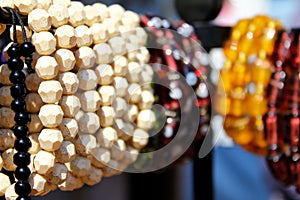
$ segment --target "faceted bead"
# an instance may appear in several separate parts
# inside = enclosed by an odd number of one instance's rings
[[[19,125],[17,125],[13,127],[13,131],[16,137],[19,138],[27,137],[27,136],[29,132],[29,130],[27,126]]]
[[[25,125],[30,121],[30,117],[28,112],[22,111],[24,112],[19,112],[15,113],[15,117],[14,118],[15,122],[19,125]]]
[[[18,99],[14,99],[11,104],[11,109],[16,112],[25,110],[25,108],[26,104],[24,100],[20,98],[16,98]]]
[[[28,180],[29,177],[31,173],[30,169],[27,167],[17,167],[14,173],[16,178],[16,179],[21,180]]]
[[[24,83],[25,79],[25,74],[20,70],[15,70],[17,71],[12,71],[9,77],[9,80],[12,82],[10,83],[17,84]]]
[[[13,71],[16,70],[22,70],[24,68],[24,64],[22,60],[18,57],[13,57],[11,58],[7,61],[7,62],[9,69]]]
[[[19,138],[15,140],[15,144],[14,146],[17,151],[23,152],[27,152],[32,145],[30,139],[26,137],[22,138]]]
[[[25,197],[29,195],[31,192],[31,187],[29,183],[27,182],[29,181],[19,181],[17,182],[16,182],[15,186],[15,190],[16,194],[18,194],[20,196],[25,196]]]
[[[25,167],[29,165],[31,161],[30,160],[30,154],[27,152],[17,152],[13,157],[14,164],[16,164],[18,166],[25,166]]]
[[[15,84],[11,86],[11,96],[16,99],[16,98],[25,97],[26,92],[26,88],[24,84]]]
[[[35,48],[33,44],[29,42],[25,42],[21,44],[20,47],[22,54],[24,57],[28,57],[32,55],[35,51]]]
[[[18,44],[16,43],[15,43],[11,45],[7,52],[9,57],[20,57],[21,55],[20,48]]]

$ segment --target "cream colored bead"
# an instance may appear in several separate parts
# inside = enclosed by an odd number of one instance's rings
[[[64,7],[69,7],[71,4],[71,0],[52,0],[53,5],[60,5]]]
[[[107,41],[108,37],[108,35],[107,26],[101,23],[94,23],[94,24],[90,26],[90,31],[92,35],[94,45],[95,44],[97,44],[102,43],[106,41]]]
[[[38,8],[29,13],[28,18],[28,22],[29,28],[35,32],[47,31],[50,30],[52,23],[52,19],[46,10]],[[25,1],[27,0],[22,0]],[[29,0],[28,2],[30,2]]]
[[[56,190],[58,186],[51,183],[47,182],[45,188],[45,190],[38,195],[42,196],[46,195],[52,191],[55,191]]]
[[[71,170],[74,175],[78,177],[82,177],[87,175],[89,170],[91,167],[91,161],[87,158],[79,156],[78,156],[73,160],[71,162]]]
[[[140,80],[140,75],[143,68],[136,62],[129,62],[128,65],[128,71],[127,76],[126,76],[129,81],[129,82],[134,83],[138,83]]]
[[[0,166],[1,170],[4,164],[4,162],[1,156],[0,157]]]
[[[96,138],[94,135],[86,134],[81,134],[76,141],[76,152],[84,156],[90,154],[91,150],[97,147],[97,143]]]
[[[112,126],[114,122],[115,116],[115,112],[113,108],[109,106],[102,106],[97,112],[98,116],[100,117],[101,127],[105,127]]]
[[[138,114],[137,121],[137,126],[142,129],[147,131],[151,129],[151,127],[152,129],[155,122],[156,118],[154,112],[151,110],[143,110]]]
[[[126,145],[124,141],[124,140],[119,139],[112,145],[111,152],[111,156],[113,160],[118,160],[116,161],[123,159],[124,155],[125,155]]]
[[[8,176],[6,174],[0,173],[0,195],[3,196],[4,196],[5,192],[7,189],[11,184],[10,185],[10,180]]]
[[[76,27],[80,25],[83,25],[85,19],[83,10],[84,6],[82,3],[77,1],[78,2],[71,2],[70,8],[69,6],[68,8],[68,12],[70,17],[69,20],[70,25],[73,25],[71,26]]]
[[[126,163],[130,164],[136,161],[139,154],[139,151],[136,149],[130,146],[127,146],[127,148],[125,152],[125,155],[123,161]]]
[[[91,186],[96,184],[100,182],[102,179],[103,174],[102,170],[92,166],[91,167],[89,170],[87,175],[81,178],[84,183]]]
[[[96,58],[96,56],[92,48],[86,46],[82,46],[84,47],[80,47],[75,53],[76,59],[76,65],[77,69],[85,69],[92,68],[94,66]]]
[[[31,114],[30,116],[31,120],[28,125],[29,132],[32,133],[37,133],[41,131],[43,127],[43,125],[38,115],[36,114]]]
[[[64,113],[64,117],[69,117],[71,118],[75,116],[80,109],[81,108],[81,104],[79,98],[77,96],[71,95],[66,95],[61,98],[60,104],[62,109]]]
[[[119,138],[120,138],[125,141],[127,141],[132,138],[133,132],[134,132],[134,128],[132,124],[123,122],[123,120],[121,119],[116,119],[114,124],[113,127],[117,132]]]
[[[126,11],[125,11],[122,17],[121,21],[124,26],[133,28],[139,26],[140,20],[140,18],[138,14],[134,12],[128,10]]]
[[[140,46],[139,53],[137,55],[137,60],[138,58],[139,62],[144,64],[149,63],[150,58],[150,54],[148,49],[144,46],[142,46],[141,48]],[[153,71],[152,67],[151,70]],[[153,75],[153,72],[152,73]]]
[[[61,26],[67,24],[69,19],[69,15],[67,7],[58,4],[54,4],[53,6],[52,4],[48,10],[49,15],[52,17],[52,26],[56,27],[56,28]]]
[[[128,86],[128,83],[126,79],[122,77],[114,77],[113,85],[116,91],[116,95],[120,97],[124,97],[126,95]]]
[[[110,45],[112,49],[113,53],[115,56],[118,55],[122,55],[126,54],[126,45],[125,41],[122,37],[118,36],[111,38],[108,42]]]
[[[64,72],[66,72],[72,70],[74,68],[76,61],[75,57],[73,53],[73,52],[67,49],[60,49],[56,51],[54,56],[59,66],[59,71]]]
[[[42,80],[38,75],[37,73],[32,73],[27,76],[25,81],[26,87],[29,91],[36,92],[38,91],[39,86],[42,81]]]
[[[125,167],[122,166],[119,162],[114,160],[110,160],[110,161],[107,165],[107,166],[103,168],[103,176],[106,177],[110,177],[121,173],[122,169],[123,171]]]
[[[138,105],[140,106],[138,107],[142,110],[146,109],[150,109],[151,108],[153,104],[155,99],[154,98],[153,93],[147,90],[144,90],[141,95],[141,100]]]
[[[100,121],[99,116],[94,113],[92,113],[88,112],[90,113],[85,113],[80,119],[78,124],[79,126],[79,130],[83,133],[90,134],[94,134],[100,127]]]
[[[111,48],[108,44],[104,43],[99,43],[101,44],[96,44],[93,48],[95,52],[96,56],[96,63],[99,64],[110,64],[113,60],[113,53]]]
[[[80,96],[80,101],[82,110],[86,112],[96,112],[100,107],[101,103],[101,99],[99,93],[96,91],[85,91],[87,92],[83,92]]]
[[[58,79],[63,89],[63,94],[73,94],[77,92],[79,84],[79,81],[76,74],[72,72],[67,72],[59,74],[59,78]]]
[[[78,124],[76,120],[71,118],[63,118],[62,122],[59,126],[59,128],[61,131],[63,135],[64,139],[70,140],[68,139],[74,139],[78,133],[79,127],[78,129]]]
[[[88,5],[83,8],[85,19],[85,24],[89,26],[93,25],[93,24],[98,22],[102,19],[100,19],[100,15],[98,14],[98,10],[94,7],[90,5]]]
[[[57,162],[54,166],[54,168],[52,172],[48,175],[47,176],[47,180],[51,183],[57,185],[61,183],[65,180],[66,180],[68,172],[68,171],[67,167],[64,164],[58,163]]]
[[[114,58],[114,62],[113,66],[115,75],[118,76],[125,76],[127,73],[127,68],[128,62],[126,58],[127,57],[121,56],[117,56],[115,57]]]
[[[49,152],[55,151],[60,148],[60,146],[63,140],[63,136],[60,130],[58,129],[43,129],[40,134],[38,138],[40,145],[41,148],[47,151],[51,151]]]
[[[57,76],[59,67],[54,57],[48,56],[41,56],[40,59],[39,57],[35,66],[35,69],[38,76],[43,79],[47,80],[52,79]]]
[[[42,175],[50,173],[53,169],[55,162],[55,157],[52,153],[45,151],[41,150],[36,154],[33,163],[34,161],[34,165],[37,172]]]
[[[36,196],[40,195],[45,189],[46,187],[47,179],[43,176],[37,173],[32,173],[29,178],[29,180],[28,180],[31,186],[32,190],[31,195]]]
[[[37,4],[37,1],[35,0],[13,0],[14,3],[16,8],[17,8],[20,13],[24,15],[28,15],[32,10],[36,8]]]
[[[140,27],[138,27],[135,29],[135,33],[136,35],[139,39],[139,43],[142,47],[143,46],[146,44],[148,35],[147,34],[144,28]]]
[[[3,151],[4,151],[10,148],[14,147],[14,143],[16,138],[15,137],[13,132],[9,129],[0,129],[0,150]]]
[[[98,80],[96,74],[94,70],[88,69],[83,69],[78,71],[77,75],[79,82],[79,88],[82,90],[92,90],[96,88]]]
[[[107,148],[110,149],[112,147],[113,143],[117,141],[118,138],[116,130],[111,127],[106,127],[104,128],[99,130],[96,134],[96,136],[97,140],[101,147]]]
[[[99,168],[101,168],[105,166],[110,160],[110,155],[111,157],[110,151],[107,151],[109,150],[102,148],[98,147],[91,150],[91,156],[89,156],[90,159],[93,165]]]
[[[135,148],[140,149],[141,149],[146,146],[148,142],[149,136],[147,132],[143,130],[138,128],[139,129],[136,129],[133,133],[132,144]]]
[[[40,111],[39,113],[39,117],[43,125],[48,128],[54,128],[58,126],[62,121],[63,117],[63,112],[60,106],[59,105],[51,104],[47,104],[42,106]]]
[[[125,121],[132,123],[135,121],[138,115],[139,111],[138,112],[138,108],[137,106],[133,104],[129,104],[128,109],[124,116]]]
[[[8,49],[12,46],[13,42],[10,42],[4,47],[3,52],[5,60],[9,60],[10,56],[8,54]]]
[[[11,85],[11,83],[9,79],[9,77],[11,72],[7,65],[8,64],[2,64],[0,67],[0,82],[5,85]]]
[[[114,100],[116,95],[115,95],[116,93],[114,87],[110,86],[103,86],[99,87],[98,91],[100,95],[101,101],[101,105],[104,106],[108,106],[112,105],[112,104]]]
[[[124,113],[127,112],[127,103],[123,98],[119,97],[117,97],[114,101],[112,105],[112,107],[113,107],[117,118],[119,118],[123,117]]]
[[[81,116],[82,118],[85,113],[83,110],[79,110],[77,114],[75,116],[76,121],[79,121],[81,118]]]
[[[0,127],[5,128],[12,128],[15,124],[14,118],[15,114],[13,110],[7,107],[4,107],[0,108]]]
[[[22,30],[21,26],[16,26],[16,34],[18,43],[23,43],[24,41],[23,37]],[[26,34],[27,40],[31,40],[30,39],[32,35],[32,31],[27,27],[24,27]],[[14,40],[14,38],[13,25],[10,29],[10,38],[13,42]],[[0,27],[3,27],[2,23]],[[3,32],[1,34],[1,30],[0,32],[0,36]]]
[[[32,154],[36,154],[41,150],[40,145],[38,139],[38,137],[39,133],[33,133],[29,135],[29,139],[30,139],[32,145],[31,146],[31,147],[28,152],[32,155]]]
[[[61,85],[59,81],[53,80],[50,80],[46,81],[42,81],[39,87],[38,92],[41,98],[44,103],[58,103],[61,98],[63,90]]]
[[[75,30],[72,26],[68,25],[64,25],[59,27],[58,27],[55,32],[55,36],[57,40],[57,46],[63,48],[70,49],[76,46],[76,41]]]
[[[108,35],[111,37],[121,34],[119,32],[119,28],[120,24],[118,20],[119,19],[113,18],[106,18],[105,20],[104,18],[103,24],[106,28]]]
[[[16,166],[13,161],[13,157],[16,152],[14,149],[10,148],[2,152],[3,166],[3,168],[7,170],[8,171],[14,171],[16,168]]]
[[[52,4],[52,0],[37,0],[37,8],[39,8],[43,9],[48,10],[51,4]]]
[[[60,147],[55,153],[55,155],[57,162],[64,163],[70,162],[74,159],[76,155],[76,151],[75,146],[72,142],[68,141],[63,141]]]
[[[8,187],[5,192],[5,199],[8,200],[16,200],[18,196],[15,192],[15,183],[14,183]]]
[[[103,22],[104,19],[109,17],[109,14],[108,9],[106,5],[101,3],[95,3],[92,5],[96,10],[97,8],[97,12]]]
[[[84,184],[81,180],[81,179],[73,175],[69,172],[67,176],[67,179],[65,181],[58,185],[58,188],[63,191],[72,191],[76,189],[81,188]]]
[[[0,104],[3,106],[9,107],[10,106],[13,99],[11,95],[10,90],[11,87],[9,86],[4,86],[0,88]]]
[[[152,76],[148,75],[150,74],[145,71],[142,71],[141,73],[141,77],[139,83],[142,87],[142,88],[147,89],[149,89],[153,88],[151,86],[152,80]]]
[[[117,4],[113,4],[108,7],[109,15],[111,18],[115,18],[116,19],[121,20],[121,18],[122,18],[125,11],[125,10],[121,5]]]
[[[40,109],[43,104],[43,102],[39,94],[35,93],[30,93],[25,97],[26,107],[27,111],[31,113],[38,113]]]
[[[6,7],[15,8],[14,1],[12,0],[4,0],[0,1],[0,6],[2,7]]]
[[[95,72],[97,76],[98,80],[98,84],[101,85],[108,85],[112,83],[113,81],[114,72],[111,65],[105,64],[100,64],[95,68]]]
[[[30,168],[31,173],[37,172],[36,171],[36,169],[34,165],[34,159],[36,155],[37,154],[31,154],[30,157],[30,164],[28,166],[29,170]]]
[[[132,103],[136,103],[140,102],[141,95],[142,93],[141,86],[139,84],[133,83],[132,84],[131,83],[127,89],[127,93],[126,98],[128,102]]]
[[[90,46],[93,42],[93,38],[92,31],[85,25],[81,25],[75,28],[76,41],[77,47],[88,46]]]

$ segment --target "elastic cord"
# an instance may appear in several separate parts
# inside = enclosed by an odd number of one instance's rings
[[[17,23],[16,20],[16,16],[14,11],[15,10],[9,7],[4,7],[4,9],[6,9],[9,13],[10,11],[12,19],[13,25],[13,37],[14,43],[18,43],[17,38],[16,23]]]
[[[20,25],[21,25],[23,40],[25,42],[27,42],[27,37],[24,24],[19,14],[16,10],[12,9],[14,13],[17,18]]]

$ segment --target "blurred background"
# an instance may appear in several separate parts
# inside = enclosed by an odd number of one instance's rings
[[[198,199],[235,200],[273,200],[300,199],[293,191],[293,188],[286,188],[273,179],[266,166],[263,158],[244,151],[223,134],[213,151],[207,158],[201,159],[200,163],[196,164],[193,161],[187,162],[178,167],[164,170],[158,173],[144,174],[124,174],[106,179],[96,186],[88,187],[72,192],[64,192],[56,191],[44,197],[39,197],[40,200],[57,199],[55,200],[69,199],[76,200],[87,199],[94,200],[98,199],[115,200],[132,200],[136,199],[145,200],[149,199],[164,200],[189,200]],[[239,19],[247,17],[252,17],[258,14],[266,14],[272,17],[279,18],[283,23],[285,27],[292,28],[300,27],[299,13],[300,5],[300,0],[226,0],[222,1],[221,8],[216,7],[220,1],[206,0],[201,0],[193,1],[195,6],[190,10],[181,11],[181,15],[178,14],[175,4],[175,0],[106,0],[101,2],[108,5],[116,3],[120,4],[127,9],[131,10],[144,14],[155,14],[175,20],[180,19],[180,15],[193,24],[213,24],[216,26],[231,26],[236,23]],[[222,57],[219,50],[214,48],[213,51],[218,53],[212,54],[211,60],[218,66],[222,65]],[[178,0],[177,5],[182,6],[192,1],[187,0]],[[83,0],[83,4],[91,4],[100,1],[96,0]],[[216,19],[210,14],[218,10]],[[208,46],[207,51],[213,50]],[[203,5],[209,6],[209,9],[205,7]],[[185,8],[179,7],[180,10]]]

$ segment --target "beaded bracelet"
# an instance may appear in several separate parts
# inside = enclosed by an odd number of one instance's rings
[[[184,153],[181,150],[179,153],[183,154],[178,161],[172,164],[174,165],[193,158],[197,155],[200,141],[208,130],[210,118],[210,98],[207,84],[210,72],[210,68],[207,54],[203,49],[199,42],[192,26],[184,22],[173,23],[164,18],[157,16],[148,16],[141,16],[142,26],[148,27],[150,43],[157,48],[149,48],[151,56],[150,63],[153,63],[154,70],[160,80],[170,86],[169,88],[159,85],[154,85],[154,92],[157,97],[156,103],[164,106],[165,112],[167,119],[165,125],[159,133],[152,137],[144,151],[154,151],[163,147],[172,142],[174,138],[178,136],[179,127],[182,122],[182,116],[189,116],[188,111],[182,112],[179,101],[183,101],[183,104],[188,104],[188,99],[191,94],[187,94],[185,87],[191,87],[193,92],[197,95],[195,106],[199,109],[200,121],[196,124],[198,132],[194,141]],[[180,147],[176,147],[165,157],[172,157]],[[179,73],[185,78],[184,83],[174,74]],[[172,91],[176,91],[179,97],[175,97]],[[183,137],[188,137],[189,133],[184,134],[180,133]],[[180,138],[183,142],[185,138]],[[166,66],[166,69],[160,66]]]
[[[224,47],[224,52],[227,59],[221,71],[216,98],[216,110],[220,113],[225,116],[224,127],[228,135],[232,137],[234,141],[241,145],[248,150],[254,152],[266,155],[266,142],[264,138],[263,116],[267,110],[266,94],[265,91],[269,82],[273,67],[269,59],[273,49],[274,41],[277,35],[277,32],[281,27],[280,23],[265,16],[258,16],[252,19],[245,19],[240,21],[232,29],[230,38],[226,43]]]
[[[3,170],[14,171],[17,167],[13,162],[14,153],[17,157],[19,152],[15,154],[16,150],[25,153],[25,149],[19,149],[16,144],[19,140],[19,135],[13,136],[10,129],[20,130],[15,128],[14,111],[18,112],[11,103],[18,99],[14,92],[8,92],[16,85],[10,78],[19,75],[24,78],[28,93],[24,96],[26,108],[30,115],[31,120],[28,125],[28,136],[32,144],[28,151],[31,155],[30,164],[26,161],[31,172],[28,181],[31,187],[30,195],[35,196],[45,195],[58,188],[64,191],[68,191],[80,188],[85,184],[92,185],[99,183],[103,176],[107,177],[118,174],[125,170],[127,166],[135,161],[141,148],[147,145],[149,136],[148,132],[152,127],[155,121],[155,116],[151,109],[154,99],[151,86],[153,71],[151,67],[147,64],[149,60],[149,52],[144,46],[147,40],[147,34],[139,25],[140,20],[138,15],[131,11],[127,11],[119,5],[112,5],[108,7],[100,3],[85,6],[80,2],[72,2],[68,0],[38,1],[32,0],[27,1],[5,1],[9,6],[28,18],[28,27],[14,26],[11,30],[11,36],[14,41],[31,41],[35,47],[35,52],[32,61],[29,53],[24,55],[24,60],[29,74],[25,77],[11,69],[9,57],[13,56],[10,52],[14,46],[13,42],[4,48],[4,56],[8,63],[0,66],[0,81],[3,86],[0,89],[0,121],[1,143],[0,148],[3,161]],[[9,182],[6,174],[0,173],[0,194],[10,199],[16,196],[16,192],[25,198],[28,191],[23,194],[14,189],[14,185]],[[28,177],[16,177],[19,181]],[[31,60],[34,71],[30,70]],[[22,163],[15,159],[17,165]]]

